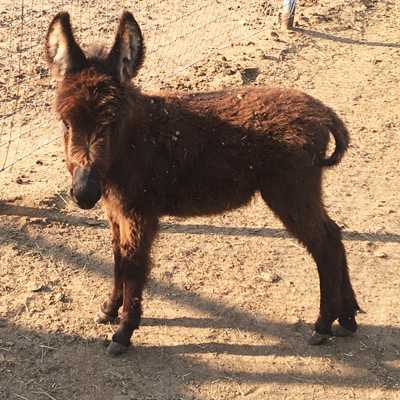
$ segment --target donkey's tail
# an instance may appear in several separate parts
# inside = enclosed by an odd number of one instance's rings
[[[328,109],[329,116],[329,120],[326,126],[329,130],[333,136],[335,140],[335,149],[333,153],[327,158],[322,158],[318,161],[320,166],[332,166],[338,164],[348,147],[350,139],[349,137],[349,133],[346,127],[343,122],[332,109]]]

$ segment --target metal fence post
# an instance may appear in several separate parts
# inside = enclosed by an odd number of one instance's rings
[[[283,0],[283,4],[282,21],[283,26],[287,28],[288,29],[292,29],[293,27],[294,18],[296,7],[296,0]]]

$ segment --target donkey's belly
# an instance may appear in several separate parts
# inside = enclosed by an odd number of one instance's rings
[[[243,176],[239,173],[235,175],[223,176],[203,176],[200,172],[199,174],[189,175],[184,181],[174,187],[174,190],[168,193],[165,204],[165,214],[177,216],[192,216],[217,214],[227,210],[238,208],[248,203],[254,194],[256,187],[249,176]]]

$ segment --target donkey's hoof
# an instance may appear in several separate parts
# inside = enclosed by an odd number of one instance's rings
[[[320,345],[326,343],[329,339],[331,335],[327,334],[321,334],[315,331],[314,331],[308,342],[311,345]]]
[[[128,351],[129,347],[130,346],[125,346],[117,342],[113,341],[111,341],[107,348],[107,353],[112,356],[118,356]]]
[[[354,334],[354,332],[344,327],[339,325],[333,329],[333,336],[338,337],[346,337],[353,336]]]
[[[118,323],[118,317],[116,316],[111,316],[107,314],[100,310],[96,316],[95,318],[95,322],[98,324],[107,324],[109,323],[114,324]]]

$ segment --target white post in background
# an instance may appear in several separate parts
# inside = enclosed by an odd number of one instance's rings
[[[283,0],[283,4],[282,21],[283,26],[287,28],[288,29],[292,29],[293,27],[294,18],[296,7],[296,0]]]

